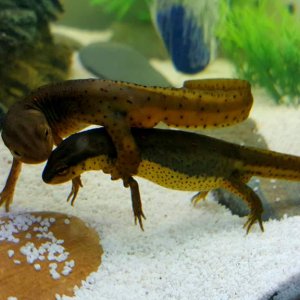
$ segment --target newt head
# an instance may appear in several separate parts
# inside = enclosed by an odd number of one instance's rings
[[[70,166],[66,163],[62,161],[57,161],[53,166],[52,164],[51,168],[47,167],[44,170],[42,174],[42,178],[45,183],[52,184],[59,184],[67,182],[80,175],[83,171],[81,168],[82,172],[76,172],[76,169],[80,171],[81,170],[75,167],[77,166]]]
[[[12,106],[4,118],[2,134],[2,139],[12,154],[14,158],[22,162],[32,164],[40,163],[48,159],[53,147],[53,138],[51,129],[44,115],[39,111],[32,109],[25,110],[17,109],[21,106],[17,102],[16,105]]]
[[[61,142],[59,146],[51,153],[49,157],[46,165],[43,171],[42,176],[43,181],[50,184],[58,184],[63,183],[69,181],[83,173],[85,169],[84,162],[86,155],[88,155],[89,144],[90,142],[88,138],[85,135],[79,137],[76,133],[65,140]],[[79,138],[76,139],[77,135]]]
[[[52,152],[49,157],[42,174],[43,181],[49,184],[60,184],[74,179],[74,178],[79,176],[86,171],[99,169],[109,173],[111,166],[111,159],[116,157],[115,149],[109,137],[104,128],[100,128],[96,130],[88,130],[84,132],[76,133],[63,140]]]
[[[80,150],[85,144],[87,148],[87,141],[83,138],[76,142],[69,138],[68,141],[62,141],[59,147],[53,150],[49,157],[46,165],[43,171],[42,177],[44,182],[51,184],[57,184],[66,182],[80,175],[83,171],[84,166],[79,166],[82,160],[82,154]]]

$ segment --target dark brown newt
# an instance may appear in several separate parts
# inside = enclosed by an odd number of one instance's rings
[[[247,203],[250,208],[250,214],[245,226],[248,232],[253,224],[257,221],[263,231],[262,220],[261,216],[263,211],[262,203],[257,194],[246,184],[252,176],[258,176],[272,178],[300,181],[300,157],[280,153],[272,151],[238,145],[202,135],[174,130],[148,129],[132,128],[132,134],[141,153],[141,161],[136,175],[147,179],[167,188],[178,190],[203,192],[195,195],[194,203],[204,198],[211,189],[223,188],[237,195]],[[103,128],[89,130],[75,134],[64,140],[52,153],[49,158],[42,175],[43,179],[46,183],[55,184],[66,182],[86,171],[95,170],[103,170],[106,174],[112,171],[116,157],[116,152],[113,144],[109,136]],[[136,182],[132,193],[135,197],[139,197],[138,189]]]
[[[4,120],[2,136],[4,142],[14,157],[12,167],[6,184],[1,194],[0,205],[5,204],[7,212],[13,199],[13,194],[21,167],[21,163],[39,163],[45,161],[49,156],[54,144],[58,145],[63,138],[92,124],[103,125],[110,135],[118,153],[114,168],[111,173],[113,179],[122,178],[126,187],[130,184],[129,178],[136,173],[140,160],[139,151],[130,132],[130,127],[153,127],[161,121],[170,126],[183,127],[215,127],[226,126],[240,122],[247,118],[253,102],[250,85],[247,81],[235,79],[215,79],[188,81],[180,88],[148,87],[129,83],[94,79],[74,80],[43,86],[34,91],[22,101],[18,102],[10,108]],[[79,177],[73,179],[72,191],[68,197],[75,197],[81,183]]]

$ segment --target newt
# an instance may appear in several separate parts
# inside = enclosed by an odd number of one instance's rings
[[[95,79],[85,79],[83,80],[71,80],[43,86],[31,92],[25,99],[14,104],[9,110],[4,118],[2,134],[3,141],[13,155],[13,163],[5,186],[0,196],[0,205],[4,204],[7,212],[13,199],[14,190],[21,170],[22,163],[34,164],[47,160],[54,145],[59,145],[63,138],[92,124],[104,126],[111,137],[118,154],[114,167],[111,173],[112,179],[123,179],[124,186],[132,185],[131,175],[136,174],[140,159],[139,150],[130,132],[130,127],[152,128],[159,122],[163,122],[168,125],[178,127],[213,127],[228,126],[242,121],[247,118],[253,102],[250,85],[247,81],[235,79],[214,79],[186,81],[181,88],[148,87],[130,83]],[[69,198],[74,199],[81,184],[80,177],[75,177],[73,181],[72,188]]]
[[[146,129],[132,128],[132,134],[140,150],[141,159],[136,176],[142,177],[166,188],[185,191],[194,191],[198,192],[193,198],[194,204],[205,197],[208,192],[217,188],[223,188],[240,197],[250,207],[250,213],[247,221],[244,226],[248,232],[254,223],[258,222],[263,232],[262,216],[263,210],[262,203],[259,197],[246,183],[254,176],[300,181],[300,157],[257,148],[238,145],[207,136],[194,133],[175,130],[155,129]],[[51,154],[43,171],[42,177],[45,182],[51,184],[59,184],[68,181],[84,172],[92,170],[101,170],[105,173],[110,173],[117,157],[113,142],[104,128],[97,128],[72,135],[63,141]],[[137,187],[131,191],[135,197],[139,197]]]

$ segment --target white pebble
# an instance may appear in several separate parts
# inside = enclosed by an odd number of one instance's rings
[[[68,267],[69,266],[64,266],[63,271],[61,272],[64,276],[68,276],[72,271],[72,268]]]
[[[49,266],[50,269],[57,269],[57,263],[50,263]]]
[[[65,265],[72,268],[75,266],[75,261],[73,260],[69,260],[71,261],[67,261],[66,260]]]
[[[35,271],[36,270],[38,271],[41,270],[41,265],[39,264],[34,264]]]
[[[13,257],[14,255],[14,250],[10,249],[9,251],[8,249],[8,254],[9,258]]]
[[[32,237],[31,233],[26,233],[25,238],[27,239],[31,239]]]
[[[64,223],[68,225],[69,223],[70,225],[70,220],[69,219],[65,219],[64,222]]]
[[[51,275],[53,279],[57,280],[61,277],[60,274],[55,270],[57,269],[50,269],[50,275]]]
[[[13,260],[15,264],[21,264],[21,261],[19,260],[15,260],[17,259]]]

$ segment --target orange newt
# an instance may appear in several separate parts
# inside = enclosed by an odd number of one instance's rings
[[[252,147],[241,146],[203,135],[175,130],[149,129],[132,128],[132,132],[141,154],[141,162],[138,168],[136,176],[144,178],[167,188],[185,191],[203,191],[192,198],[195,203],[204,198],[211,189],[223,188],[235,194],[245,201],[250,208],[250,214],[245,226],[248,232],[253,224],[257,221],[263,231],[262,220],[261,216],[263,211],[262,203],[258,196],[246,183],[253,176],[300,181],[300,157]],[[66,182],[87,171],[94,170],[102,170],[106,173],[110,173],[113,168],[116,152],[113,143],[104,128],[98,128],[74,134],[66,139],[52,152],[44,169],[42,177],[46,183],[55,184]],[[139,197],[138,185],[136,181],[131,190],[133,197]],[[141,228],[142,223],[139,219]],[[142,207],[138,208],[142,211]]]
[[[118,153],[117,159],[111,174],[113,179],[123,178],[124,186],[129,186],[130,182],[129,178],[136,173],[140,160],[139,151],[130,132],[130,127],[153,127],[159,122],[163,122],[168,125],[178,127],[213,127],[228,126],[242,121],[247,118],[253,102],[250,85],[247,81],[235,79],[213,79],[188,81],[180,88],[148,87],[130,83],[93,79],[73,80],[43,86],[35,90],[22,101],[16,103],[9,110],[4,120],[2,136],[4,142],[13,155],[13,164],[5,186],[0,196],[0,205],[5,204],[7,212],[13,199],[13,194],[20,171],[22,163],[39,163],[45,161],[49,156],[54,144],[58,145],[63,138],[92,124],[103,125],[110,135]],[[75,198],[81,183],[79,177],[73,179],[72,191],[69,196]]]

